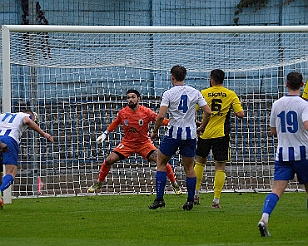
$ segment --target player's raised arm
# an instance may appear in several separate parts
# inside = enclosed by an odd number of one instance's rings
[[[24,124],[26,124],[32,129],[37,132],[42,136],[46,138],[48,141],[53,142],[54,142],[54,141],[53,137],[49,134],[45,132],[31,119],[29,118],[31,117],[25,116],[23,120]]]
[[[96,140],[97,143],[102,143],[107,137],[109,133],[113,131],[118,127],[120,123],[120,119],[117,117],[107,128]]]
[[[97,143],[101,143],[106,139],[108,134],[109,134],[109,131],[107,130],[105,130],[96,140]]]

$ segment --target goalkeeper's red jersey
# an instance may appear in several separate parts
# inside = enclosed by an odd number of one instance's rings
[[[111,123],[108,127],[109,132],[113,131],[120,125],[124,126],[123,127],[124,132],[124,136],[121,142],[127,143],[131,145],[139,145],[146,142],[150,141],[149,132],[149,125],[151,122],[155,122],[157,117],[157,113],[146,107],[140,105],[136,111],[133,110],[127,106],[119,111],[117,118]]]

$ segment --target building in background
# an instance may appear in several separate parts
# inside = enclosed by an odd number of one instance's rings
[[[245,2],[245,0],[190,0],[186,1],[166,0],[106,0],[102,1],[92,0],[46,0],[42,1],[32,0],[2,0],[0,7],[0,24],[38,24],[61,25],[83,25],[90,26],[94,25],[133,26],[167,26],[171,25],[180,26],[228,26],[237,24],[240,25],[304,25],[308,24],[307,7],[307,1],[300,0],[288,1],[289,3],[283,0],[270,0],[266,6],[262,7],[258,10],[256,5],[241,9],[241,12],[237,7],[240,2]]]

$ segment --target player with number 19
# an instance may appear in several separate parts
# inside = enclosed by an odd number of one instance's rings
[[[274,180],[272,192],[267,195],[264,201],[261,220],[259,221],[258,226],[261,236],[270,236],[268,225],[269,218],[277,203],[287,187],[289,180],[293,180],[296,173],[299,184],[304,184],[308,198],[308,102],[300,97],[300,88],[304,85],[302,74],[295,72],[290,72],[287,76],[286,86],[288,90],[288,94],[274,102],[272,106],[270,118],[270,130],[273,136],[277,136],[278,140],[276,151],[276,156],[274,162]]]

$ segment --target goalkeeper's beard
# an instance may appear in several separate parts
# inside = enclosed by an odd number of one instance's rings
[[[133,109],[137,107],[137,103],[130,103],[128,104],[129,108]]]

